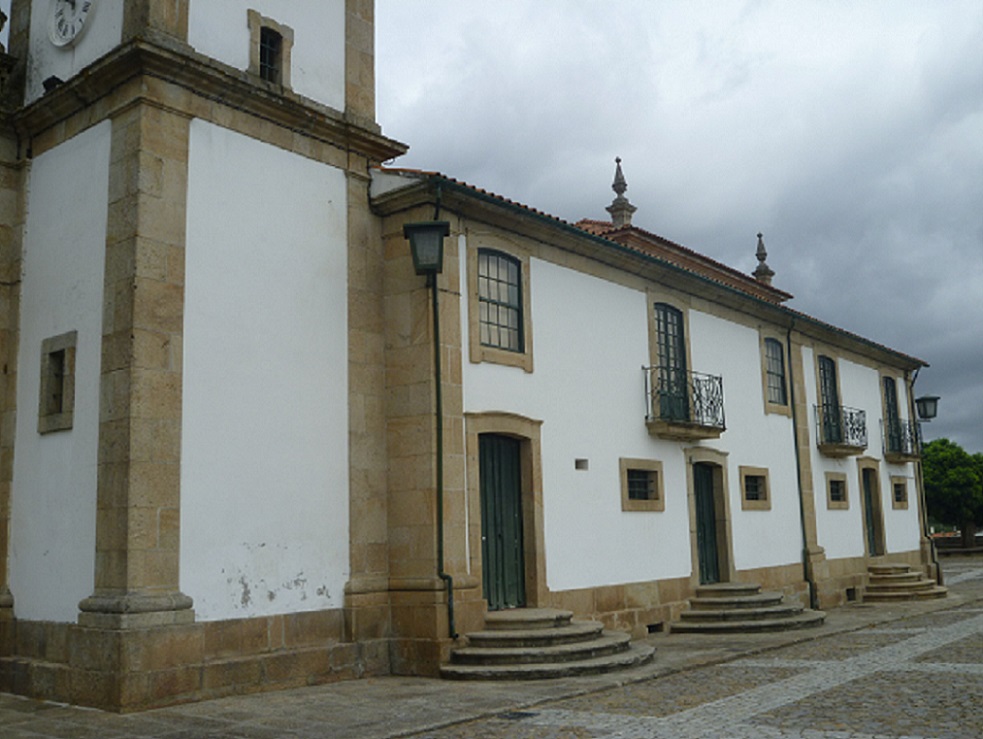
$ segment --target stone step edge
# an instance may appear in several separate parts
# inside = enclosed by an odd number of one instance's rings
[[[884,583],[872,582],[867,585],[865,589],[868,592],[911,592],[930,589],[937,586],[935,581],[926,579],[901,583]]]
[[[719,583],[711,585],[701,585],[696,587],[695,592],[696,596],[704,598],[725,597],[733,597],[737,594],[742,593],[746,593],[750,596],[759,594],[761,590],[760,584],[754,583]]]
[[[483,666],[475,665],[445,665],[441,667],[441,676],[446,679],[469,680],[523,680],[564,678],[608,672],[641,666],[652,660],[655,651],[653,647],[633,644],[626,650],[615,655],[611,655],[579,661],[550,664],[502,665]]]
[[[867,570],[868,574],[875,575],[900,575],[911,571],[911,565],[897,564],[868,565]]]
[[[713,609],[730,607],[735,608],[743,608],[766,607],[770,605],[776,605],[782,602],[784,598],[783,594],[778,592],[764,592],[749,596],[733,596],[704,598],[698,597],[689,598],[689,602],[693,608],[705,607],[709,610]]]
[[[805,611],[804,607],[798,604],[785,604],[771,608],[716,610],[700,610],[696,609],[680,613],[680,619],[688,622],[701,621],[713,622],[718,621],[754,621],[778,618],[790,618],[800,615]]]
[[[717,633],[771,631],[791,630],[821,625],[825,618],[825,611],[806,611],[798,616],[785,619],[750,621],[695,622],[691,623],[673,622],[670,627],[670,633]]]
[[[466,647],[453,650],[451,654],[451,664],[521,664],[578,661],[625,651],[631,642],[629,634],[605,632],[601,637],[590,641],[530,648]]]
[[[555,628],[569,624],[573,616],[573,611],[557,609],[526,609],[522,608],[488,612],[485,617],[485,630],[546,629]]]
[[[470,646],[485,646],[500,645],[504,647],[509,646],[534,646],[546,643],[559,644],[594,639],[604,631],[602,622],[582,621],[575,621],[568,625],[551,629],[536,629],[510,630],[502,629],[466,633]]]
[[[918,581],[926,577],[921,572],[914,571],[910,572],[885,574],[868,573],[868,580],[871,582],[901,582]]]
[[[863,595],[863,602],[889,602],[911,600],[917,600],[947,597],[948,593],[948,588],[941,586],[936,586],[931,589],[920,590],[904,592],[868,592]]]

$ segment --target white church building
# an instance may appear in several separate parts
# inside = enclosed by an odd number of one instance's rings
[[[758,271],[748,276],[634,225],[619,163],[610,220],[569,223],[444,175],[381,167],[407,150],[374,120],[373,0],[12,0],[9,46],[0,63],[0,691],[119,710],[380,674],[434,675],[490,612],[555,607],[637,637],[672,627],[700,584],[755,582],[815,609],[864,598],[869,566],[889,561],[935,577],[919,479],[913,384],[922,361],[797,312],[773,281],[760,237]],[[403,226],[434,220],[447,223],[443,267],[432,285],[415,271]]]

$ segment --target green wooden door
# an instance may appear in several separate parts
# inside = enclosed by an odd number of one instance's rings
[[[864,506],[865,528],[869,555],[874,556],[883,554],[879,546],[877,533],[878,529],[876,518],[876,510],[873,497],[877,492],[876,487],[876,477],[874,471],[870,469],[863,469],[862,475]]]
[[[521,504],[520,440],[492,434],[484,434],[479,437],[479,459],[482,524],[482,555],[483,593],[491,610],[520,607],[525,606],[523,539]]]
[[[701,584],[712,584],[720,581],[718,552],[717,548],[716,517],[713,487],[713,466],[705,463],[697,463],[693,467],[699,571]]]

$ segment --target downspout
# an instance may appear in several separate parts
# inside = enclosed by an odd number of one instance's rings
[[[805,511],[803,501],[804,492],[802,478],[802,469],[798,436],[798,423],[793,370],[791,335],[795,325],[795,321],[793,317],[786,334],[786,350],[788,357],[788,378],[793,436],[793,443],[796,465],[801,534],[803,539],[802,561],[803,567],[803,576],[809,591],[809,601],[811,610],[819,610],[819,604],[817,587],[812,575],[812,570],[809,560],[809,552]]]
[[[453,577],[445,571],[444,550],[444,505],[443,462],[444,453],[443,440],[442,376],[441,365],[439,310],[437,274],[428,275],[429,286],[431,287],[434,341],[436,440],[436,473],[437,563],[438,577],[446,584],[449,635],[453,640],[458,637],[455,626],[453,583]],[[439,219],[441,194],[439,184],[436,190],[436,199],[434,221]]]
[[[925,494],[921,453],[921,431],[920,426],[916,424],[917,433],[914,443],[918,444],[918,457],[915,463],[916,481],[918,489],[921,522],[924,535],[929,543],[931,560],[935,572],[937,584],[941,586],[945,584],[942,570],[939,564],[937,548],[929,530],[927,512],[927,506]],[[913,419],[915,415],[913,407],[914,399],[914,386],[921,368],[917,367],[907,380],[909,374],[906,370],[906,383],[908,390],[908,409],[909,419]]]

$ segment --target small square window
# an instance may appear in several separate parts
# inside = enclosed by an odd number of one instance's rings
[[[38,431],[42,434],[57,431],[71,429],[73,424],[75,389],[75,372],[77,332],[73,331],[42,340],[40,376],[39,413]]]
[[[906,478],[900,477],[891,477],[892,487],[892,507],[895,509],[901,509],[903,510],[908,508],[908,482]]]
[[[657,477],[657,472],[649,470],[629,469],[626,471],[627,476],[628,496],[630,500],[654,500],[658,498]]]
[[[827,509],[848,509],[849,505],[847,483],[845,473],[826,472],[827,499]]]
[[[771,498],[769,489],[768,470],[764,468],[741,466],[739,469],[740,473],[742,496],[742,510],[771,510]]]
[[[622,458],[619,462],[621,481],[622,511],[664,511],[664,495],[662,463],[652,460]]]

